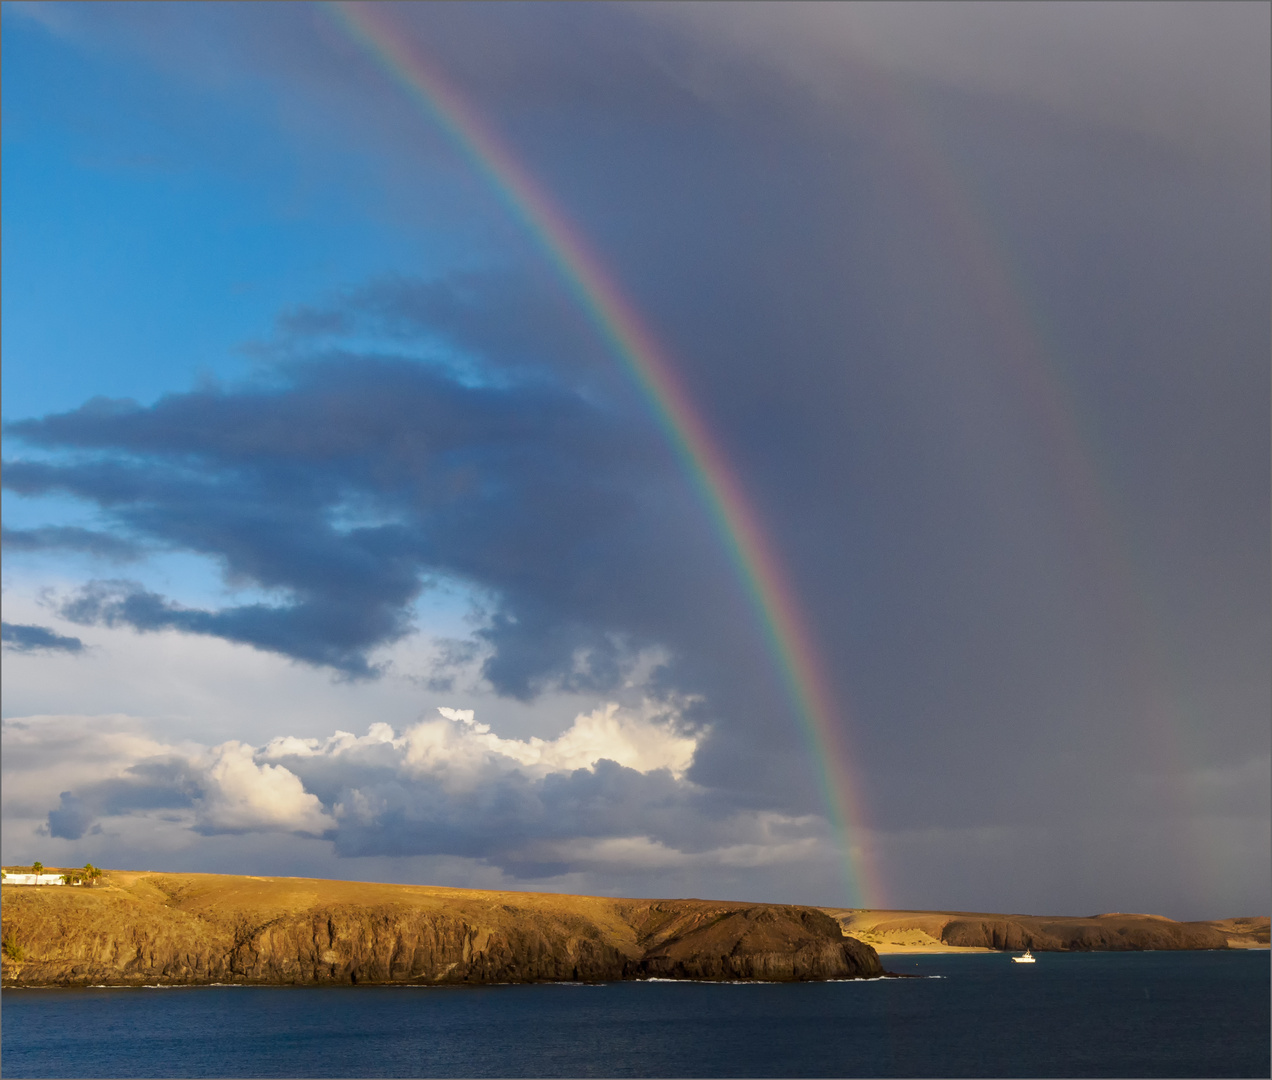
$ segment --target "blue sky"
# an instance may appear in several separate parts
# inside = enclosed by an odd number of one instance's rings
[[[15,43],[4,79],[12,94],[5,110],[5,146],[12,202],[5,220],[4,261],[19,271],[5,295],[6,342],[31,360],[6,376],[6,415],[28,415],[72,407],[95,394],[149,401],[203,378],[241,378],[250,368],[249,344],[269,337],[279,312],[370,276],[426,268],[445,238],[414,223],[388,220],[376,210],[386,198],[380,171],[364,148],[317,146],[311,133],[279,122],[278,90],[260,75],[216,94],[174,78],[139,56],[73,48],[25,14],[10,15]]]
[[[491,182],[318,6],[21,4],[3,7],[4,858],[636,894],[719,895],[828,903],[874,898],[905,907],[1054,911],[1141,910],[1205,918],[1265,910],[1269,899],[1268,261],[1267,8],[1252,5],[392,6],[385,18],[430,58],[581,231],[659,338],[761,517],[832,676],[862,811],[843,850],[814,782],[816,766],[744,593],[699,501],[638,392]]]

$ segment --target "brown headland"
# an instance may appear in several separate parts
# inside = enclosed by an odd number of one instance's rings
[[[644,978],[795,981],[882,976],[883,971],[874,949],[842,934],[838,921],[813,907],[707,901],[623,899],[553,894],[499,892],[294,878],[108,871],[94,887],[3,886],[3,985],[475,983],[637,979]]]

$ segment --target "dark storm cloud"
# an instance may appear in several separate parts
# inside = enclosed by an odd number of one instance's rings
[[[395,341],[412,348],[431,348],[437,362],[453,364],[458,375],[469,380],[530,376],[547,368],[586,385],[608,377],[610,382],[617,373],[582,311],[563,294],[555,275],[506,268],[453,274],[430,282],[398,275],[381,279],[331,299],[321,307],[303,306],[284,311],[278,319],[279,340],[262,352],[283,351],[307,356],[321,340],[359,334]]]
[[[398,639],[408,630],[404,616],[374,605],[374,601],[350,604],[324,598],[288,605],[253,604],[212,611],[182,608],[132,582],[122,581],[93,581],[60,606],[59,613],[66,619],[84,625],[129,626],[142,632],[166,629],[215,636],[279,653],[310,664],[327,665],[348,676],[365,677],[374,673],[363,654],[367,648]]]
[[[5,648],[20,652],[51,651],[78,653],[84,651],[84,644],[79,638],[57,634],[49,628],[36,625],[14,624],[3,622],[0,626],[0,632]]]
[[[61,793],[58,807],[48,813],[47,826],[51,836],[74,840],[91,831],[99,831],[98,818],[131,814],[189,809],[205,795],[204,784],[198,770],[187,760],[176,757],[154,757],[130,766],[118,777],[81,786]]]
[[[80,552],[119,562],[138,560],[144,555],[144,550],[136,543],[108,533],[70,526],[51,526],[32,529],[11,529],[7,527],[0,528],[0,545],[12,551],[69,551]]]
[[[703,831],[702,811],[720,810],[708,800],[672,780],[664,771],[646,774],[602,760],[593,768],[532,778],[516,772],[486,778],[478,789],[456,793],[427,780],[398,777],[386,770],[383,775],[345,778],[375,810],[342,820],[335,836],[335,849],[341,856],[447,854],[482,859],[524,878],[566,872],[568,864],[549,868],[532,862],[535,845],[586,838],[642,836],[681,845],[690,842],[688,834]],[[301,761],[288,763],[311,786],[309,771]],[[333,799],[333,804],[348,796],[347,788]]]
[[[656,641],[658,609],[690,575],[712,576],[706,565],[676,567],[689,550],[673,512],[684,497],[669,477],[670,463],[642,419],[583,397],[545,379],[505,386],[464,386],[446,372],[411,363],[353,357],[289,369],[274,388],[170,396],[149,408],[97,401],[71,414],[12,424],[7,431],[38,447],[80,452],[61,463],[13,461],[5,469],[5,485],[27,495],[58,491],[95,501],[134,536],[216,557],[229,578],[277,592],[279,600],[211,611],[186,608],[127,581],[95,581],[65,603],[61,613],[73,621],[212,634],[362,677],[371,673],[367,654],[410,631],[409,607],[433,573],[452,575],[494,591],[501,601],[483,634],[496,650],[486,672],[501,690],[525,696],[538,680],[601,688],[617,681],[623,633],[635,647]],[[657,584],[653,593],[637,585],[640,578]]]
[[[61,792],[59,808],[49,812],[47,824],[51,837],[76,840],[83,836],[94,823],[94,815],[81,799],[75,796],[69,791]]]

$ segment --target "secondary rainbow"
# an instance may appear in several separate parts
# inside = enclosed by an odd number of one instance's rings
[[[595,327],[638,386],[713,521],[728,556],[754,608],[766,642],[809,743],[827,811],[841,845],[850,903],[876,907],[884,902],[877,873],[853,833],[863,822],[838,708],[796,595],[735,473],[694,406],[672,362],[579,233],[505,145],[465,101],[392,26],[384,12],[372,4],[335,2],[324,5],[336,21],[453,140],[485,176],[508,210],[525,224]]]

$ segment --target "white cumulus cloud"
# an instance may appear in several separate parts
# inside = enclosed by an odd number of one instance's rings
[[[3,808],[6,846],[78,845],[77,851],[158,836],[165,851],[180,850],[183,835],[189,848],[241,841],[259,852],[267,845],[321,844],[325,859],[449,859],[495,871],[506,880],[561,880],[583,872],[613,879],[648,873],[726,872],[834,860],[823,820],[732,808],[688,776],[705,731],[686,724],[676,703],[648,701],[632,708],[609,703],[581,713],[557,737],[504,738],[469,710],[446,706],[399,731],[383,721],[372,722],[363,736],[339,729],[324,739],[281,734],[259,747],[236,739],[211,746],[158,739],[136,718],[79,716],[29,717],[5,721]]]
[[[276,830],[320,834],[335,826],[333,818],[325,812],[319,799],[305,790],[300,778],[283,766],[257,763],[255,749],[245,743],[231,741],[214,748],[205,772],[206,788],[199,810],[199,819],[202,826],[218,831]]]
[[[473,711],[441,707],[437,711],[452,722],[424,721],[407,730],[401,742],[405,745],[407,763],[421,770],[466,769],[503,760],[540,773],[589,769],[604,759],[643,773],[664,769],[680,780],[692,763],[701,734],[681,730],[675,717],[648,703],[640,712],[610,703],[589,713],[576,716],[573,725],[555,739],[505,739],[490,731],[489,725],[475,723]]]
[[[462,783],[490,770],[519,768],[533,775],[593,768],[603,759],[642,773],[664,770],[681,780],[692,764],[698,744],[706,732],[686,729],[675,710],[649,702],[637,710],[610,703],[575,717],[573,724],[554,739],[501,737],[487,724],[476,722],[474,710],[439,706],[437,712],[446,719],[425,719],[405,729],[399,737],[387,723],[373,723],[363,738],[340,730],[324,741],[284,736],[271,740],[259,753],[260,759],[274,761],[287,758],[348,757],[373,749],[392,748],[392,757],[410,772],[445,776],[451,783]]]

